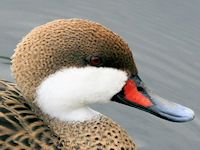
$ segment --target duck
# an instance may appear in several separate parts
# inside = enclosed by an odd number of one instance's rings
[[[140,77],[133,56],[132,52],[127,43],[116,33],[98,23],[85,19],[58,19],[39,26],[30,31],[15,48],[12,58],[12,63],[11,70],[16,83],[0,80],[0,149],[44,149],[52,150],[56,149],[71,150],[136,150],[138,147],[135,142],[121,126],[108,117],[90,108],[90,104],[116,102],[125,105],[129,108],[133,107],[145,111],[163,119],[175,122],[185,122],[194,119],[194,112],[189,108],[162,98],[148,89]]]

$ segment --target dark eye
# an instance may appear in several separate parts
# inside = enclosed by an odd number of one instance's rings
[[[102,64],[102,60],[101,57],[97,56],[91,56],[90,59],[90,65],[95,66],[100,66]]]

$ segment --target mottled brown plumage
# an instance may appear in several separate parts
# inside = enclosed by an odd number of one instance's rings
[[[39,116],[34,113],[29,105],[28,105],[18,89],[17,89],[15,84],[8,82],[0,80],[0,149],[2,150],[25,149],[38,149],[36,150],[42,149],[55,150],[62,149],[59,147],[62,147],[62,143],[60,143],[59,139],[50,129],[39,117]]]
[[[136,147],[133,141],[128,135],[120,126],[110,119],[102,115],[95,119],[83,122],[64,122],[42,113],[42,112],[34,102],[36,89],[45,78],[54,73],[61,68],[73,66],[79,67],[83,67],[88,65],[85,60],[88,55],[98,54],[105,60],[104,67],[111,67],[123,70],[130,74],[136,74],[137,70],[130,50],[127,44],[116,34],[99,24],[87,20],[77,19],[71,19],[67,20],[64,19],[51,22],[33,29],[18,45],[12,58],[12,70],[18,87],[20,91],[16,88],[15,84],[0,81],[1,88],[0,97],[1,103],[0,107],[2,111],[1,114],[3,119],[1,121],[5,120],[9,121],[9,125],[14,127],[9,129],[4,122],[1,122],[0,127],[0,137],[2,148],[6,149],[7,147],[13,149],[14,145],[8,143],[12,141],[16,142],[18,147],[23,149],[39,149],[37,145],[43,149],[58,149],[60,148],[69,150],[74,149],[89,149],[130,150],[135,150]],[[3,138],[7,133],[9,134],[9,138]],[[21,141],[22,139],[27,139],[29,143]],[[16,107],[23,108],[16,111]],[[31,121],[26,121],[29,117]],[[10,119],[9,116],[16,119]],[[15,136],[18,136],[17,141]]]
[[[64,147],[66,147],[70,149],[84,149],[91,150],[89,149],[110,150],[114,149],[127,150],[135,150],[136,147],[132,139],[128,135],[124,129],[123,129],[116,123],[112,120],[105,116],[101,115],[100,117],[89,121],[79,122],[74,123],[68,122],[62,122],[56,119],[51,120],[47,120],[47,122],[51,128],[55,131],[64,142]]]
[[[71,19],[67,20],[63,19],[61,20],[57,20],[37,27],[24,37],[22,41],[18,44],[14,54],[12,58],[12,70],[18,86],[22,92],[24,96],[31,100],[35,98],[35,93],[36,87],[40,84],[43,79],[53,73],[62,68],[66,67],[75,66],[82,67],[87,65],[84,60],[87,56],[95,54],[101,55],[101,57],[105,59],[105,67],[112,67],[124,70],[132,74],[136,74],[137,70],[133,59],[131,51],[126,42],[119,36],[110,30],[101,25],[97,23],[86,20],[78,19]]]
[[[104,150],[124,150],[135,150],[136,147],[132,140],[124,130],[116,123],[110,119],[102,115],[97,119],[92,120],[88,122],[87,121],[83,122],[71,123],[68,122],[64,123],[56,119],[51,119],[47,116],[41,113],[41,111],[36,111],[31,108],[21,94],[21,92],[17,89],[15,84],[8,82],[0,80],[0,145],[0,149],[21,149],[30,149],[57,150],[61,149],[66,150],[97,150],[95,149]],[[42,116],[46,118],[46,123],[43,123]]]

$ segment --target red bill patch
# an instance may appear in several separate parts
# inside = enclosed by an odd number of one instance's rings
[[[124,88],[125,98],[129,101],[133,102],[144,107],[149,107],[153,105],[153,103],[146,97],[141,93],[138,90],[136,84],[133,80],[128,80]]]

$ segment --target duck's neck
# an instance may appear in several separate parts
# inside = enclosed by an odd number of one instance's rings
[[[59,120],[61,122],[65,122],[69,123],[89,121],[91,120],[98,119],[102,114],[88,107],[82,107],[74,109],[66,110],[67,111],[57,112],[53,113],[50,115],[43,113],[41,109],[36,105],[38,104],[34,104],[33,109],[34,107],[35,112],[41,116],[45,122],[45,120],[54,119]]]
[[[110,119],[103,115],[87,107],[81,108],[82,109],[77,109],[66,114],[66,116],[61,120],[57,118],[55,118],[41,112],[41,111],[37,106],[36,108],[36,113],[42,117],[45,122],[46,122],[53,132],[57,134],[60,138],[62,144],[62,140],[63,142],[63,147],[67,147],[69,149],[91,149],[92,147],[96,149],[100,148],[101,149],[108,149],[122,147],[126,146],[129,149],[133,149],[135,150],[135,145],[131,139],[128,135],[120,126]],[[70,117],[73,116],[72,118]]]
[[[56,118],[57,118],[61,121],[66,122],[81,122],[91,120],[97,118],[101,115],[99,112],[95,111],[92,109],[88,107],[84,107],[76,109],[75,109],[68,111],[67,111],[60,113],[60,112],[57,114],[55,114]]]

